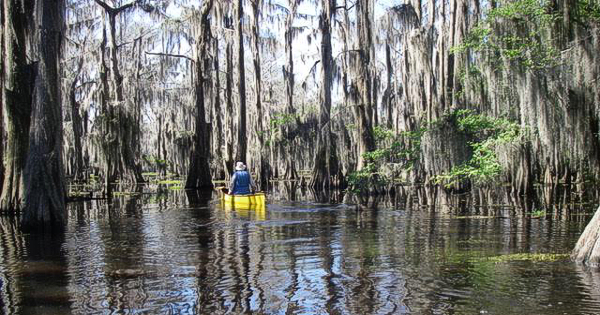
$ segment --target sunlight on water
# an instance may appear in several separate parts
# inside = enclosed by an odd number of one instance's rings
[[[241,313],[294,314],[591,314],[600,312],[600,273],[574,264],[567,260],[501,260],[513,253],[569,253],[586,222],[568,217],[532,219],[525,216],[470,215],[460,216],[427,209],[392,207],[365,208],[348,205],[271,199],[265,210],[223,208],[214,196],[186,196],[184,192],[172,192],[163,198],[119,198],[109,205],[100,201],[69,204],[70,219],[67,233],[62,237],[22,235],[11,217],[0,217],[0,309],[3,314],[98,314],[121,313],[178,314],[237,314]]]

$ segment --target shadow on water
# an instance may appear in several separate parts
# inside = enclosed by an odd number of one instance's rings
[[[2,314],[69,314],[143,313],[154,314],[425,314],[592,314],[600,312],[600,272],[587,269],[563,259],[515,259],[517,254],[564,254],[570,251],[595,207],[594,192],[570,192],[548,204],[541,198],[514,198],[503,189],[475,191],[471,194],[453,195],[440,190],[401,186],[394,194],[382,196],[353,196],[340,191],[316,192],[291,182],[279,182],[269,191],[267,208],[260,212],[255,209],[228,209],[221,206],[216,193],[154,187],[130,188],[111,201],[95,200],[69,204],[69,223],[64,236],[58,237],[25,235],[18,231],[14,217],[0,216],[0,308]],[[533,217],[535,210],[545,210],[545,215]]]

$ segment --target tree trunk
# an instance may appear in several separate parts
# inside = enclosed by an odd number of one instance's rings
[[[252,167],[256,172],[257,175],[256,182],[260,187],[266,185],[267,177],[266,171],[263,154],[264,142],[263,128],[262,95],[262,89],[260,43],[259,41],[260,37],[259,29],[260,11],[262,0],[253,0],[252,3],[253,16],[252,33],[252,47],[254,70],[255,76],[254,83],[256,99],[256,129],[259,147],[256,151],[259,153],[257,165],[252,165]]]
[[[287,59],[287,63],[283,70],[286,89],[286,114],[292,114],[295,112],[294,105],[294,95],[295,79],[293,53],[293,47],[294,33],[293,24],[297,11],[298,1],[294,0],[289,0],[290,8],[286,18],[285,41],[285,51]],[[284,156],[284,173],[283,177],[286,179],[296,179],[297,177],[296,165],[293,159],[295,150],[293,143],[293,139],[291,139],[290,126],[283,126],[283,134],[288,143],[284,144],[280,144],[280,156]]]
[[[600,208],[599,208],[589,223],[580,237],[571,255],[572,260],[594,267],[600,266]]]
[[[393,90],[392,81],[392,74],[393,70],[391,54],[391,50],[389,40],[385,44],[386,61],[387,85],[382,97],[382,109],[385,110],[386,116],[385,124],[387,128],[392,129],[393,125],[392,116],[392,101],[391,103],[392,95],[392,88]]]
[[[134,6],[136,1],[114,9],[101,0],[94,0],[104,9],[108,19],[108,39],[104,45],[108,51],[108,63],[104,58],[104,52],[102,64],[105,69],[103,79],[105,104],[107,111],[103,112],[106,118],[105,127],[109,129],[104,131],[106,135],[103,141],[107,141],[104,152],[106,161],[106,185],[111,185],[117,177],[122,180],[137,183],[144,182],[135,149],[138,145],[135,141],[135,134],[138,133],[139,127],[136,123],[134,109],[129,108],[123,94],[123,78],[120,74],[116,28],[116,19],[119,14]],[[107,194],[110,195],[110,189],[107,187]]]
[[[16,210],[22,206],[24,195],[23,173],[25,166],[28,148],[32,96],[31,95],[33,77],[31,65],[27,63],[27,43],[28,13],[33,11],[31,3],[15,0],[5,0],[3,4],[3,44],[4,48],[2,57],[3,61],[3,76],[4,82],[2,92],[2,96],[4,123],[7,138],[6,143],[6,149],[3,161],[4,165],[4,178],[0,200],[0,210]],[[28,7],[23,7],[24,3]]]
[[[37,74],[35,80],[31,130],[28,156],[25,172],[26,191],[25,198],[25,205],[21,220],[21,226],[25,229],[39,231],[47,226],[62,228],[66,225],[67,215],[65,207],[66,188],[62,160],[62,116],[61,111],[59,57],[62,38],[62,21],[65,8],[63,1],[35,0],[35,26],[34,49],[37,54]]]
[[[309,185],[315,188],[323,188],[332,186],[332,170],[337,172],[337,161],[332,154],[331,144],[331,127],[330,122],[331,100],[332,71],[333,63],[332,56],[331,29],[332,11],[334,4],[332,0],[322,0],[322,6],[323,10],[321,15],[319,24],[322,36],[321,49],[321,62],[322,66],[321,71],[322,75],[321,94],[321,99],[319,111],[319,121],[317,133],[318,136],[311,181]]]
[[[101,83],[100,100],[100,108],[101,134],[102,138],[101,143],[101,148],[104,159],[104,194],[110,198],[112,195],[112,184],[115,180],[116,173],[113,169],[114,165],[113,158],[117,153],[115,152],[116,144],[116,135],[114,135],[114,129],[112,121],[116,120],[114,113],[113,106],[110,106],[109,102],[110,96],[108,78],[108,69],[105,52],[107,44],[106,28],[104,25],[102,33],[102,41],[100,46],[101,56],[100,72],[99,75]]]
[[[214,148],[216,155],[215,157],[219,163],[223,163],[223,155],[222,148],[224,143],[223,136],[223,125],[220,94],[221,88],[221,84],[219,76],[219,66],[220,62],[219,53],[219,41],[217,35],[213,40],[213,55],[214,53],[213,67],[215,72],[214,87],[214,99],[213,103],[214,107],[214,117],[213,121],[216,121],[217,130],[215,143]],[[221,179],[228,176],[223,176],[223,172],[227,172],[225,168],[218,168],[217,178]]]
[[[80,109],[80,105],[76,98],[76,87],[83,64],[83,58],[80,58],[77,71],[69,90],[69,100],[71,107],[71,117],[74,141],[74,157],[75,162],[73,167],[72,174],[75,180],[83,180],[83,171],[82,138],[83,131],[82,130],[82,119],[79,111]]]
[[[246,162],[247,147],[246,122],[246,96],[245,73],[244,51],[243,32],[243,0],[238,0],[237,5],[237,22],[236,26],[238,55],[238,72],[239,76],[238,87],[239,98],[238,125],[236,160]]]
[[[233,132],[233,79],[233,49],[232,44],[229,40],[226,47],[226,116],[227,120],[226,124],[227,134],[224,165],[225,167],[227,179],[233,172],[234,157],[233,144],[234,137]]]
[[[294,104],[293,102],[295,81],[293,53],[293,47],[292,47],[294,36],[293,23],[297,8],[297,1],[291,0],[290,3],[290,10],[286,19],[285,42],[285,50],[287,61],[283,71],[286,89],[286,112],[290,114],[294,112]]]
[[[372,67],[371,63],[374,57],[372,32],[373,14],[373,6],[371,0],[359,0],[356,5],[357,23],[357,28],[360,46],[360,59],[358,67],[358,78],[356,84],[359,95],[359,103],[355,108],[355,115],[358,125],[358,158],[357,169],[360,170],[366,165],[363,155],[375,149],[375,143],[372,134],[372,124],[371,120],[372,114]]]
[[[4,167],[3,163],[4,157],[4,123],[3,114],[4,108],[3,104],[4,78],[4,55],[5,51],[4,46],[4,24],[5,26],[4,18],[5,20],[4,11],[4,2],[0,6],[0,145],[0,165],[0,183],[4,183]],[[2,209],[0,206],[0,213]]]
[[[211,36],[209,14],[213,5],[213,0],[208,0],[203,3],[201,11],[201,30],[198,36],[196,46],[196,60],[195,64],[196,74],[195,92],[196,114],[196,129],[195,144],[188,176],[186,182],[185,188],[195,188],[200,189],[213,187],[211,177],[209,163],[209,143],[210,135],[205,116],[206,115],[205,104],[205,92],[206,76],[210,75],[208,50]]]

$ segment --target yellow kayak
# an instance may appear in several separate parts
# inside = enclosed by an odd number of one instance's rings
[[[221,189],[221,199],[225,205],[236,208],[247,208],[251,207],[264,208],[266,200],[266,194],[261,192],[257,193],[248,195],[232,195],[227,193],[225,189]]]

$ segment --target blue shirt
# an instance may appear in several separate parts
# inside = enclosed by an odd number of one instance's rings
[[[248,171],[244,170],[242,171],[235,171],[231,179],[230,188],[230,192],[235,195],[251,194],[251,186],[253,186],[252,179]]]

